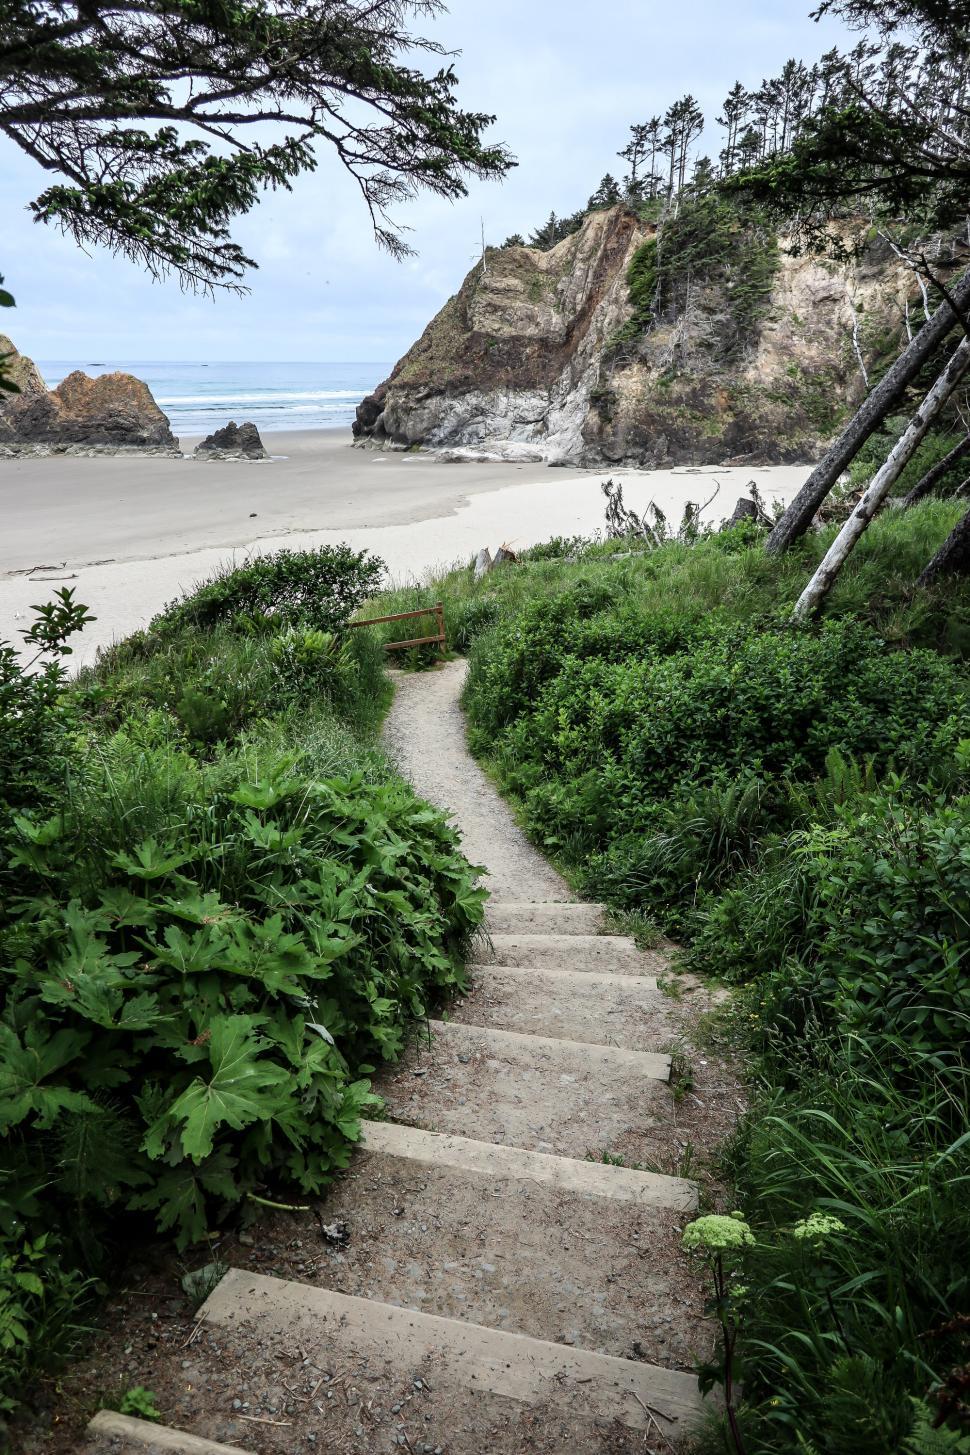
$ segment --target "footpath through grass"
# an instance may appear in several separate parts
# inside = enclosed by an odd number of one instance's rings
[[[451,642],[472,659],[466,701],[472,745],[513,799],[530,834],[590,896],[644,915],[683,941],[685,965],[738,987],[730,1019],[751,1064],[753,1105],[725,1158],[743,1219],[717,1218],[703,1231],[734,1382],[744,1388],[735,1435],[716,1417],[702,1448],[754,1455],[889,1455],[894,1452],[970,1451],[970,1040],[970,582],[952,578],[929,594],[911,584],[964,506],[933,500],[907,513],[888,513],[871,527],[834,591],[824,620],[814,628],[791,629],[786,616],[832,533],[822,534],[782,560],[767,557],[753,526],[647,551],[624,542],[555,541],[475,583],[469,567],[428,586],[381,597],[388,612],[444,599]]]
[[[12,649],[0,648],[0,1414],[12,1411],[36,1372],[52,1368],[75,1347],[94,1303],[128,1248],[164,1234],[183,1248],[265,1200],[306,1201],[347,1164],[362,1115],[375,1108],[369,1073],[400,1054],[410,1025],[463,980],[464,945],[481,919],[483,898],[445,820],[392,772],[374,742],[390,693],[380,649],[368,633],[343,631],[346,617],[378,580],[382,564],[338,547],[278,556],[225,574],[107,653],[96,668],[69,683],[58,657],[83,618],[66,593],[40,619],[34,644],[49,651],[47,668],[25,675]]]

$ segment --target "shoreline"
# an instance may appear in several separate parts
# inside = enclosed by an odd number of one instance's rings
[[[677,468],[665,471],[575,470],[512,462],[450,463],[427,455],[352,449],[346,428],[276,434],[287,448],[271,461],[200,462],[152,457],[45,458],[4,461],[0,467],[0,506],[6,526],[0,548],[0,638],[18,644],[36,605],[68,586],[97,618],[76,640],[74,665],[90,664],[97,649],[142,627],[170,601],[224,564],[285,547],[301,550],[343,541],[384,558],[389,580],[405,584],[472,557],[483,544],[493,551],[504,542],[519,550],[556,535],[588,535],[602,528],[604,503],[600,483],[608,472],[623,483],[628,506],[640,512],[654,499],[676,525],[686,501],[706,501],[718,480],[722,489],[704,519],[718,521],[728,516],[753,478],[767,501],[786,503],[800,487],[810,466]]]

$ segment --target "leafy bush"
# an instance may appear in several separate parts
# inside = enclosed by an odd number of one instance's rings
[[[405,1018],[424,1015],[437,997],[462,981],[461,949],[481,915],[481,898],[441,815],[423,806],[403,784],[367,781],[363,775],[318,781],[289,773],[286,761],[264,761],[258,780],[229,758],[208,771],[176,747],[144,748],[122,734],[91,754],[60,813],[45,822],[17,819],[22,841],[13,854],[25,887],[18,917],[5,935],[0,1118],[16,1178],[32,1167],[60,1197],[79,1205],[146,1209],[183,1244],[204,1235],[211,1206],[226,1208],[255,1188],[281,1181],[315,1192],[346,1159],[362,1108],[373,1102],[365,1076],[371,1063],[400,1053]],[[135,807],[118,813],[119,781]]]
[[[99,666],[80,675],[87,709],[111,728],[156,709],[171,717],[190,742],[207,751],[238,738],[241,733],[293,706],[318,707],[322,702],[365,731],[378,724],[389,696],[381,651],[365,632],[340,635],[304,625],[253,634],[224,625],[202,632],[184,626],[148,651],[139,642],[121,643]]]
[[[12,644],[0,641],[0,825],[12,810],[51,800],[63,779],[69,732],[73,721],[70,707],[64,700],[65,673],[63,659],[71,654],[69,639],[90,619],[84,607],[75,603],[71,589],[61,589],[52,603],[35,609],[37,616],[33,625],[24,635],[27,645],[36,649],[36,654],[25,662]]]
[[[113,1247],[153,1228],[185,1246],[251,1196],[316,1194],[347,1161],[363,1112],[378,1105],[368,1079],[376,1064],[399,1056],[411,1026],[463,980],[463,947],[482,916],[483,894],[443,816],[416,798],[369,741],[389,697],[380,646],[366,634],[338,630],[379,571],[380,564],[342,548],[261,562],[218,579],[69,684],[58,658],[85,615],[68,594],[41,615],[32,640],[55,661],[28,677],[12,649],[0,649],[0,1255],[0,1409],[11,1407],[29,1370],[61,1358],[78,1333],[76,1310],[93,1289],[89,1271],[107,1271]]]
[[[280,625],[310,625],[329,632],[344,624],[359,604],[373,592],[385,567],[383,561],[365,552],[354,552],[347,544],[300,552],[281,550],[265,557],[257,557],[245,565],[224,570],[190,594],[173,603],[151,624],[150,633],[158,634],[185,626],[208,628],[243,617],[255,621],[268,617]]]
[[[30,1239],[10,1236],[16,1231],[4,1219],[0,1251],[0,1414],[14,1410],[17,1400],[15,1393],[29,1373],[38,1367],[52,1371],[73,1352],[87,1330],[78,1317],[90,1295],[91,1281],[74,1269],[59,1267],[60,1245],[56,1239],[45,1233]]]
[[[778,629],[716,631],[716,624],[687,622],[672,612],[625,621],[622,609],[584,617],[581,591],[565,594],[543,614],[536,605],[481,640],[473,653],[467,697],[473,745],[492,754],[507,786],[520,798],[527,823],[543,844],[573,864],[589,891],[624,909],[640,909],[658,916],[668,929],[683,931],[699,904],[756,861],[766,840],[798,819],[793,785],[817,781],[834,751],[867,761],[870,772],[917,771],[924,757],[950,755],[970,724],[963,669],[928,651],[888,652],[876,633],[849,621],[828,622],[816,633]]]

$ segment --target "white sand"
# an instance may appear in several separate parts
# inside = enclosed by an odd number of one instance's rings
[[[162,606],[227,561],[286,546],[296,549],[343,541],[382,555],[394,583],[423,579],[432,571],[472,557],[482,545],[524,547],[556,535],[590,534],[602,526],[604,503],[599,483],[610,471],[586,472],[517,464],[445,464],[430,457],[350,449],[346,430],[267,436],[267,445],[281,457],[264,463],[202,462],[148,458],[0,460],[0,638],[18,643],[31,618],[30,605],[48,599],[57,586],[70,585],[97,618],[78,640],[74,662],[90,662],[97,648],[145,624]],[[630,506],[641,511],[652,499],[677,523],[687,501],[702,502],[721,487],[706,516],[716,521],[728,515],[752,478],[767,500],[789,501],[805,479],[806,467],[641,471],[614,470]]]

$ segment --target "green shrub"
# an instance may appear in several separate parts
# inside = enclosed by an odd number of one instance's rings
[[[151,624],[149,636],[188,626],[205,629],[244,617],[256,622],[266,617],[281,625],[310,625],[329,632],[344,624],[364,599],[372,593],[385,567],[381,559],[340,544],[299,552],[284,549],[250,561],[243,566],[225,569],[191,593],[170,605]]]
[[[480,640],[473,652],[467,699],[474,747],[491,754],[538,840],[574,866],[589,891],[622,909],[647,911],[678,932],[706,898],[756,861],[766,840],[799,820],[795,789],[823,776],[834,752],[866,761],[869,773],[917,772],[924,759],[949,756],[970,726],[964,671],[932,651],[891,652],[874,632],[849,621],[827,622],[817,633],[780,628],[717,630],[718,624],[688,622],[673,612],[625,620],[622,608],[585,617],[582,590],[558,598],[545,613],[536,605]]]
[[[3,1242],[0,1253],[0,1414],[14,1410],[22,1380],[39,1367],[49,1372],[57,1369],[73,1352],[88,1329],[78,1320],[90,1297],[92,1281],[73,1269],[59,1267],[61,1248],[57,1240],[46,1233],[27,1238],[21,1226],[12,1227],[4,1218],[2,1222]],[[27,1203],[30,1213],[37,1208],[36,1200]]]
[[[13,645],[0,640],[0,835],[9,812],[56,797],[70,752],[70,734],[77,721],[66,696],[64,659],[72,654],[69,640],[90,618],[85,607],[75,602],[72,589],[58,590],[54,602],[34,609],[37,614],[31,628],[24,634],[25,642],[36,654],[25,661]]]
[[[377,1063],[397,1057],[414,1023],[463,980],[463,946],[482,918],[482,892],[446,821],[396,777],[371,740],[390,696],[380,644],[367,632],[343,633],[346,617],[375,583],[381,564],[343,548],[264,559],[220,576],[69,683],[60,661],[85,614],[68,592],[41,613],[29,640],[54,659],[30,676],[11,647],[0,646],[0,1384],[0,1412],[20,1400],[32,1370],[56,1366],[80,1334],[78,1311],[94,1291],[90,1273],[108,1273],[118,1249],[160,1231],[186,1246],[252,1196],[314,1196],[347,1161],[363,1113],[377,1104],[368,1078]]]
[[[258,633],[240,632],[228,624],[203,631],[183,626],[148,651],[128,651],[123,643],[80,679],[87,709],[110,728],[157,709],[171,717],[191,743],[210,751],[217,745],[232,742],[248,729],[294,706],[314,707],[324,703],[363,730],[377,725],[388,699],[382,652],[365,632],[342,635],[305,625]]]
[[[442,816],[421,804],[404,784],[351,777],[320,780],[294,775],[286,762],[264,757],[258,779],[230,757],[207,769],[176,747],[147,748],[121,735],[92,751],[59,815],[43,823],[19,817],[20,844],[13,854],[25,889],[17,918],[3,936],[0,1116],[13,1173],[28,1166],[49,1185],[48,1199],[90,1215],[97,1209],[146,1209],[183,1244],[204,1234],[211,1216],[257,1188],[285,1182],[314,1193],[346,1159],[362,1110],[374,1101],[365,1075],[372,1063],[398,1055],[407,1022],[462,980],[462,949],[480,917],[482,898]]]

